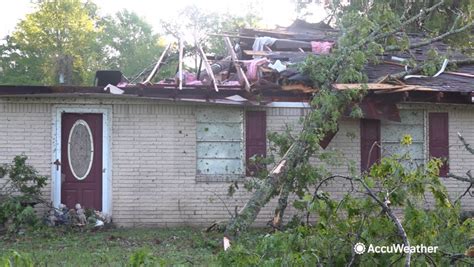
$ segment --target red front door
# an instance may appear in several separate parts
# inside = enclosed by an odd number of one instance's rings
[[[102,141],[102,134],[103,130],[102,125],[102,114],[63,113],[62,118],[61,141],[61,182],[61,203],[65,204],[68,208],[73,208],[79,202],[83,208],[92,208],[96,210],[102,210]]]

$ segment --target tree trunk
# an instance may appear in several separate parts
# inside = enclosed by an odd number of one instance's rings
[[[254,221],[261,209],[274,197],[279,193],[278,189],[283,187],[285,183],[288,183],[286,175],[289,169],[295,168],[302,162],[313,154],[319,141],[313,142],[315,139],[305,140],[309,136],[324,136],[327,132],[334,131],[327,125],[332,121],[338,121],[349,103],[352,101],[338,92],[327,92],[330,94],[336,94],[337,99],[333,106],[322,108],[314,107],[307,115],[301,132],[297,140],[291,146],[275,167],[267,176],[261,187],[256,190],[245,205],[227,226],[224,235],[227,237],[232,237],[247,229]],[[312,116],[314,112],[322,112],[318,117],[323,118],[317,121],[312,120]],[[321,97],[322,91],[314,97]]]
[[[269,174],[263,184],[254,192],[252,196],[234,219],[230,221],[226,228],[224,236],[229,238],[237,236],[241,232],[246,230],[255,220],[262,207],[263,207],[269,202],[271,198],[275,196],[278,188],[282,186],[287,171],[289,166],[295,166],[303,160],[304,151],[306,150],[306,144],[302,141],[296,141],[288,150],[273,170]]]
[[[291,183],[287,182],[282,187],[280,191],[279,198],[276,209],[275,208],[274,216],[271,222],[271,226],[275,229],[280,229],[282,228],[284,212],[288,204],[288,199],[291,189]]]

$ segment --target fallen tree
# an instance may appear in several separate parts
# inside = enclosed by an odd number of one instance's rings
[[[279,161],[258,186],[244,207],[228,223],[224,236],[224,243],[228,244],[229,240],[248,228],[253,222],[262,208],[273,198],[279,195],[278,205],[273,222],[274,227],[281,225],[282,215],[287,204],[288,196],[299,189],[306,188],[315,183],[315,179],[300,180],[295,187],[295,175],[289,175],[291,170],[302,169],[309,166],[309,159],[319,148],[319,142],[326,134],[336,131],[339,120],[348,106],[355,105],[363,98],[366,92],[363,87],[357,90],[333,91],[331,84],[336,83],[363,83],[367,81],[364,69],[367,63],[378,63],[380,55],[384,53],[386,47],[390,51],[399,50],[406,51],[413,47],[426,46],[472,28],[472,18],[468,18],[463,25],[458,18],[453,23],[452,27],[445,33],[429,38],[421,43],[410,44],[408,36],[403,31],[406,27],[425,18],[445,3],[441,1],[425,9],[418,14],[410,18],[398,17],[386,4],[380,4],[376,1],[371,13],[362,15],[356,10],[346,9],[337,21],[340,32],[340,37],[335,48],[330,55],[308,58],[302,67],[303,72],[312,79],[314,87],[319,89],[312,99],[310,112],[305,117],[301,133],[289,147]],[[401,78],[408,74],[420,73],[431,75],[429,66],[434,64],[439,66],[442,61],[442,57],[437,57],[425,62],[418,63],[411,70],[389,76],[389,79]],[[358,108],[353,108],[352,116],[360,116],[362,112]],[[393,46],[396,42],[404,44]],[[472,62],[471,58],[464,62]],[[453,60],[450,64],[457,63]]]
[[[472,251],[474,247],[469,248],[474,236],[474,219],[460,219],[460,204],[458,200],[452,200],[439,177],[439,169],[442,164],[441,159],[432,159],[419,167],[407,154],[384,157],[379,163],[373,165],[369,172],[356,176],[331,175],[315,183],[314,193],[306,195],[295,203],[295,207],[317,217],[316,221],[303,224],[296,224],[286,230],[269,235],[258,236],[248,245],[239,241],[226,252],[222,252],[219,258],[222,265],[229,266],[400,266],[422,266],[427,263],[431,266],[445,266],[458,264],[473,265]],[[329,182],[342,182],[348,182],[347,192],[337,199],[323,190],[323,186]],[[433,209],[426,209],[425,200],[427,195],[431,195],[435,199]],[[391,249],[388,253],[376,253],[375,247]],[[411,146],[410,138],[406,137],[400,146]],[[403,222],[399,218],[399,213],[403,213]]]

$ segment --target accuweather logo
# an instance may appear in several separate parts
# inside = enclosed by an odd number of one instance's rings
[[[406,246],[403,244],[394,244],[387,246],[375,246],[371,243],[367,248],[365,244],[359,242],[354,245],[353,249],[356,254],[371,253],[377,254],[392,253],[436,253],[439,246],[427,246],[422,244],[413,246]]]
[[[364,244],[362,243],[356,243],[354,246],[354,252],[358,254],[363,254],[365,252],[366,248]]]

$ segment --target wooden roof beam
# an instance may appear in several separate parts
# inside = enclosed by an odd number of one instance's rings
[[[227,48],[234,63],[235,68],[236,68],[240,83],[244,82],[245,88],[248,91],[250,91],[250,84],[245,74],[240,65],[237,61],[238,59],[236,54],[232,46],[232,44],[229,37],[225,37],[224,40],[226,44]]]
[[[166,47],[164,51],[162,53],[159,59],[155,65],[152,71],[147,78],[143,83],[145,84],[149,83],[158,72],[161,64],[171,45],[171,41]]]
[[[205,54],[200,43],[195,44],[197,45],[198,51],[202,60],[203,60],[205,68],[207,73],[211,79],[215,90],[217,92],[219,91],[214,74]]]

